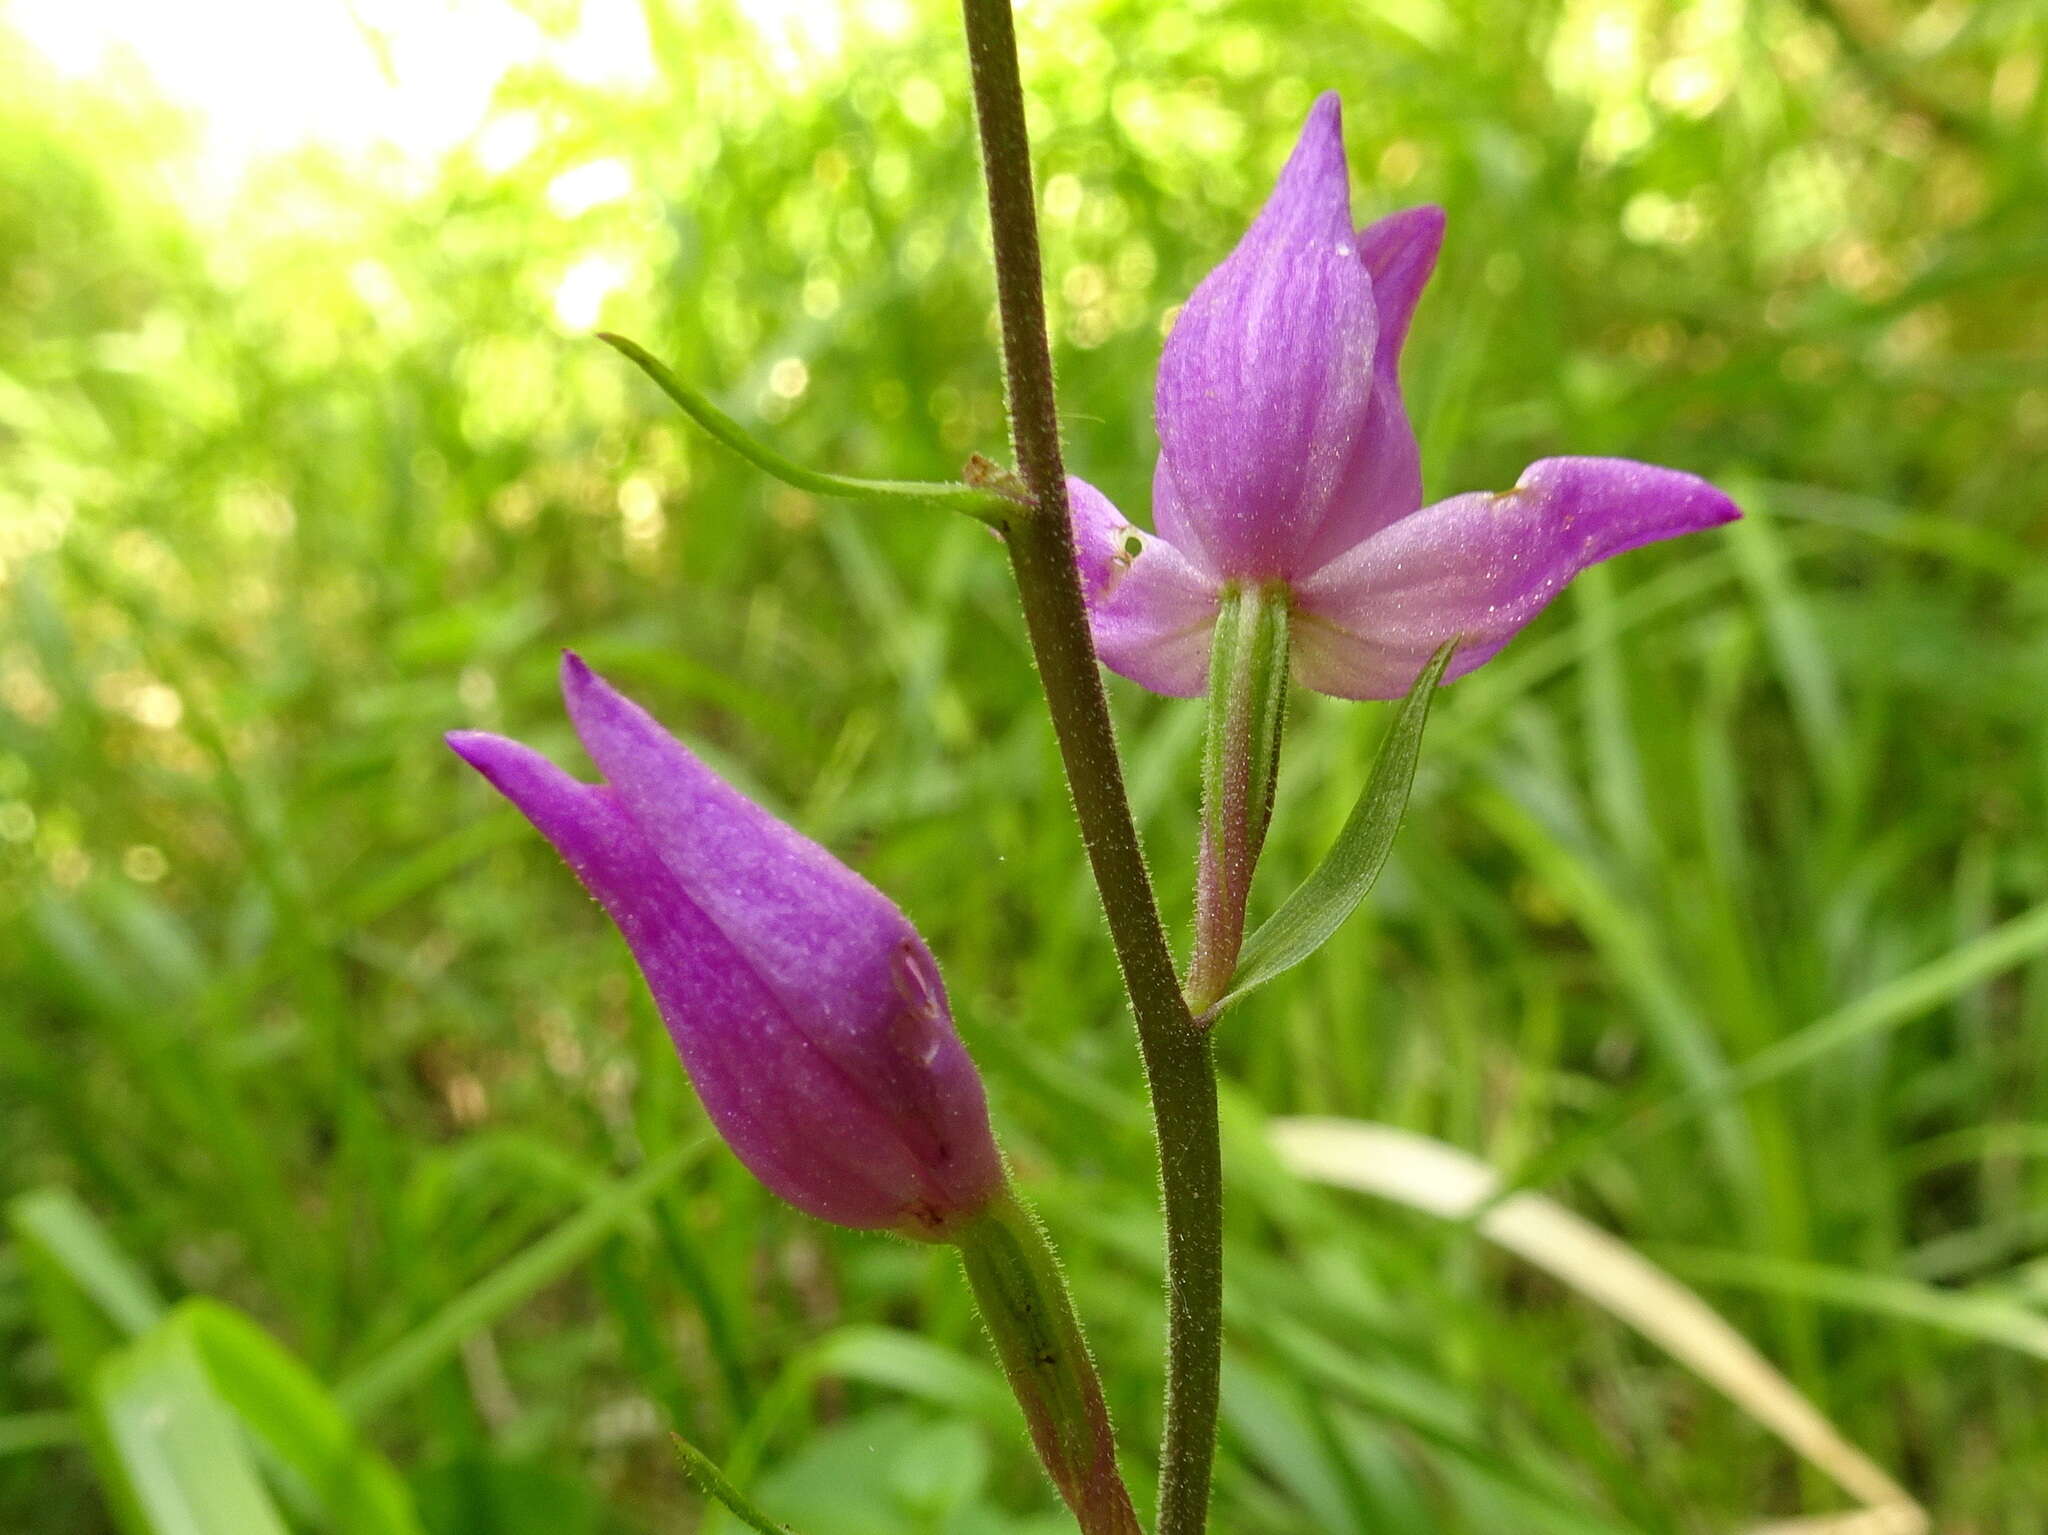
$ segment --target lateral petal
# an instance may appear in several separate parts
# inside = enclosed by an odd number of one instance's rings
[[[1358,230],[1358,252],[1373,282],[1379,325],[1376,365],[1384,372],[1394,372],[1416,307],[1438,259],[1446,227],[1446,212],[1436,205],[1421,205],[1386,216]]]
[[[1401,697],[1435,649],[1453,636],[1465,636],[1445,680],[1463,676],[1492,657],[1585,567],[1647,543],[1726,523],[1741,514],[1730,498],[1692,474],[1619,459],[1559,458],[1533,463],[1510,492],[1460,495],[1428,507],[1383,529],[1296,586],[1295,662],[1297,679],[1320,692],[1347,698]]]
[[[1423,502],[1418,444],[1405,407],[1399,380],[1400,354],[1414,310],[1440,251],[1445,219],[1440,207],[1422,206],[1389,215],[1358,231],[1358,254],[1371,279],[1378,327],[1368,410],[1322,520],[1305,544],[1298,570],[1315,571],[1383,527],[1414,512]]]
[[[920,943],[912,926],[889,899],[828,851],[783,822],[723,780],[648,713],[604,682],[578,657],[569,653],[562,663],[562,686],[571,720],[590,757],[681,886],[744,948],[769,983],[790,996],[816,1000],[831,1018],[851,1025],[872,1016],[879,1001],[894,994],[887,956],[902,942]]]
[[[1205,690],[1220,582],[1165,538],[1148,534],[1131,525],[1098,490],[1077,478],[1067,480],[1078,562],[1099,658],[1115,672],[1155,692],[1174,697],[1196,697]]]

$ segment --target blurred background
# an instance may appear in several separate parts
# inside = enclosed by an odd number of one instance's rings
[[[699,1527],[666,1441],[682,1430],[805,1535],[1063,1529],[947,1261],[817,1226],[775,1203],[713,1145],[621,943],[541,841],[440,746],[447,727],[508,730],[583,768],[554,692],[557,649],[574,644],[751,791],[864,869],[930,937],[1021,1175],[1064,1250],[1143,1497],[1158,1425],[1159,1250],[1135,1054],[999,552],[978,526],[820,503],[766,481],[696,434],[590,331],[636,336],[796,457],[853,473],[939,477],[1004,444],[990,282],[957,16],[927,0],[297,0],[291,4],[0,4],[0,1183],[14,1203],[0,1262],[0,1524],[12,1529],[636,1532]],[[1594,570],[1495,663],[1443,695],[1394,865],[1342,939],[1231,1018],[1225,1034],[1234,1300],[1218,1531],[1726,1531],[1852,1505],[1741,1410],[1593,1305],[1451,1222],[1291,1179],[1263,1148],[1265,1115],[1349,1115],[1440,1137],[1543,1189],[1701,1290],[1829,1417],[1959,1533],[2048,1529],[2048,169],[2048,15],[2029,0],[1193,0],[1047,0],[1021,16],[1072,465],[1142,518],[1161,325],[1255,211],[1315,91],[1343,92],[1359,217],[1431,199],[1451,233],[1405,368],[1432,496],[1505,484],[1539,455],[1621,452],[1715,476],[1745,503],[1743,524]],[[1386,710],[1299,696],[1260,905],[1270,909],[1326,847],[1362,784]],[[1113,687],[1162,899],[1185,930],[1200,709]],[[158,1496],[182,1456],[211,1501],[179,1525]]]

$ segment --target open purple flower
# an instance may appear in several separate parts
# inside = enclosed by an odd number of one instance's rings
[[[1155,401],[1161,448],[1154,479],[1154,535],[1137,530],[1092,486],[1070,480],[1078,557],[1099,653],[1111,669],[1161,694],[1192,697],[1204,692],[1219,601],[1228,589],[1283,588],[1289,598],[1293,675],[1310,688],[1349,699],[1399,697],[1445,640],[1462,637],[1446,681],[1489,660],[1583,568],[1639,545],[1728,522],[1740,514],[1728,497],[1693,475],[1613,458],[1552,458],[1533,463],[1509,492],[1466,494],[1423,508],[1418,452],[1398,385],[1398,354],[1442,241],[1445,216],[1435,207],[1411,208],[1354,231],[1337,96],[1319,98],[1267,204],[1233,253],[1203,281],[1180,313],[1162,355]]]
[[[605,782],[582,783],[522,744],[490,734],[453,732],[448,743],[532,821],[609,913],[630,945],[709,1117],[743,1163],[777,1195],[814,1216],[845,1226],[940,1239],[988,1207],[1005,1183],[980,1080],[953,1027],[936,963],[920,936],[890,900],[830,854],[726,784],[650,717],[569,654],[562,669],[569,716]]]

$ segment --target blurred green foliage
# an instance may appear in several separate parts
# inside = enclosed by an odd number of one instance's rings
[[[721,1153],[628,1187],[703,1127],[622,948],[540,841],[439,747],[446,727],[503,728],[577,761],[553,691],[555,649],[572,642],[747,785],[901,899],[941,955],[1010,1148],[1067,1256],[1141,1490],[1157,1425],[1158,1245],[1134,1057],[1001,560],[980,527],[820,504],[766,482],[699,437],[589,331],[598,319],[647,343],[798,457],[852,473],[947,476],[1003,433],[965,69],[948,9],[838,18],[839,46],[805,45],[722,6],[646,0],[657,85],[599,91],[537,66],[508,78],[478,139],[418,174],[310,151],[261,170],[218,215],[188,205],[189,123],[132,93],[58,81],[0,30],[0,1181],[69,1187],[164,1295],[207,1294],[257,1317],[356,1416],[431,1531],[638,1531],[691,1526],[664,1432],[685,1431],[809,1535],[1059,1529],[952,1271],[930,1254],[829,1232],[776,1205]],[[1718,476],[1746,502],[1744,525],[1596,571],[1499,661],[1443,696],[1408,824],[1368,916],[1229,1022],[1234,1327],[1217,1527],[1230,1532],[1726,1530],[1833,1496],[1730,1407],[1606,1320],[1446,1228],[1286,1181],[1258,1150],[1263,1111],[1378,1117],[1466,1144],[1504,1167],[1553,1154],[1554,1190],[1689,1273],[1832,1415],[1958,1530],[2037,1530],[2048,1470],[2043,1360],[1924,1325],[1950,1294],[2039,1303],[2048,1223],[2048,963],[2039,958],[1648,1137],[1612,1133],[1618,1111],[1690,1087],[2048,897],[2048,170],[2048,18],[2030,1],[1330,0],[1090,0],[1023,15],[1072,464],[1138,515],[1150,480],[1149,383],[1165,318],[1253,211],[1316,89],[1343,92],[1361,217],[1430,198],[1452,231],[1406,369],[1433,495],[1504,483],[1544,453],[1624,452]],[[0,1270],[0,1524],[77,1532],[110,1527],[75,1406],[147,1374],[205,1402],[213,1361],[88,1319],[52,1337],[45,1260],[20,1227]],[[1384,711],[1300,698],[1261,898],[1268,910],[1329,843],[1359,787]],[[1140,812],[1170,912],[1186,912],[1198,709],[1116,689]],[[282,1353],[310,1451],[342,1431]],[[300,1528],[352,1528],[333,1500],[282,1497]],[[1874,1310],[1862,1277],[1938,1304]]]

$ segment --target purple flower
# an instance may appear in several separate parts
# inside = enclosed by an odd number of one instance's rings
[[[1005,1184],[979,1077],[955,1031],[934,959],[912,925],[886,897],[823,849],[740,794],[571,654],[561,673],[569,715],[605,782],[585,784],[518,742],[482,733],[452,732],[448,743],[533,822],[605,908],[629,943],[709,1117],[742,1162],[776,1194],[808,1213],[841,1225],[939,1239],[985,1208]]]
[[[1233,253],[1203,281],[1181,311],[1163,352],[1155,410],[1161,448],[1154,479],[1154,535],[1136,530],[1090,485],[1069,481],[1081,573],[1100,656],[1113,670],[1159,693],[1190,697],[1204,692],[1219,598],[1227,588],[1283,588],[1290,600],[1293,674],[1307,686],[1343,698],[1401,696],[1443,641],[1463,637],[1445,680],[1465,674],[1493,656],[1584,567],[1646,543],[1724,523],[1740,515],[1731,500],[1695,476],[1620,459],[1555,457],[1530,465],[1512,491],[1463,495],[1423,508],[1418,454],[1396,375],[1400,349],[1443,238],[1444,214],[1434,206],[1404,210],[1354,232],[1337,96],[1319,98],[1271,198]]]

